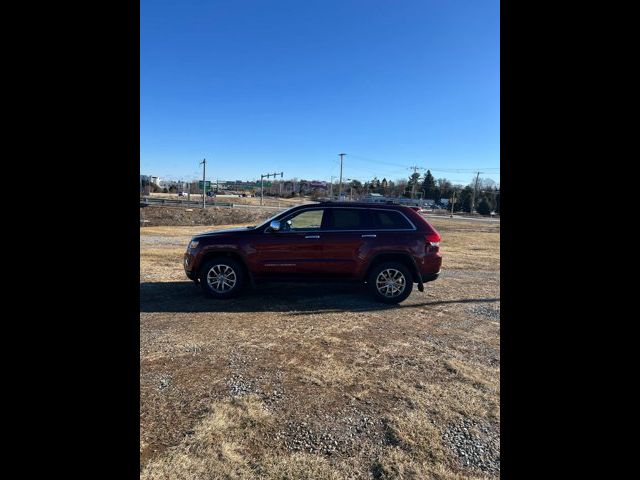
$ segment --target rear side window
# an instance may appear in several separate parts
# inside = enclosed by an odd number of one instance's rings
[[[371,210],[375,229],[413,229],[412,225],[408,221],[403,215],[396,211],[388,210]]]
[[[329,210],[328,215],[326,229],[331,230],[364,230],[370,228],[368,219],[367,210],[363,209],[334,208]]]

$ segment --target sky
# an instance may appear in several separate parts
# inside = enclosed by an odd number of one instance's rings
[[[408,178],[414,166],[430,170],[435,178],[447,178],[457,183],[469,184],[478,169],[483,177],[499,181],[500,151],[499,0],[141,0],[140,103],[140,174],[188,180],[202,177],[201,159],[207,158],[207,180],[254,180],[269,172],[284,172],[284,178],[327,180],[340,174],[339,153],[344,153],[343,178],[362,180]]]

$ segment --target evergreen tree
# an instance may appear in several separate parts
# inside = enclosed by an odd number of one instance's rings
[[[424,190],[424,199],[435,199],[436,189],[435,180],[430,171],[431,170],[427,170],[422,183],[422,190]]]
[[[416,172],[414,172],[409,178],[406,188],[404,192],[404,196],[410,198],[413,191],[414,191],[414,186],[417,193],[420,189],[419,188],[419,180],[420,174]]]
[[[459,209],[465,212],[470,213],[471,211],[471,207],[473,198],[474,190],[472,186],[467,186],[460,191],[458,196],[459,200]]]
[[[477,207],[477,212],[482,215],[489,215],[491,211],[491,209],[489,203],[486,198],[483,198],[480,202]]]

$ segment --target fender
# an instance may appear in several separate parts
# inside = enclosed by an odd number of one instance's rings
[[[207,245],[202,251],[201,255],[198,256],[200,260],[198,264],[194,265],[194,269],[196,277],[199,277],[199,271],[202,264],[208,257],[220,255],[224,256],[230,254],[230,256],[235,257],[241,262],[245,269],[247,276],[252,287],[255,287],[255,282],[250,268],[246,258],[241,249],[236,247],[235,245],[219,245],[213,244],[211,245]]]
[[[378,258],[387,256],[398,255],[409,259],[408,266],[411,272],[414,277],[415,281],[418,285],[418,290],[422,292],[424,291],[424,287],[418,266],[413,255],[406,251],[387,251],[375,254],[366,264],[364,271],[363,280],[366,279],[372,266],[374,265]]]

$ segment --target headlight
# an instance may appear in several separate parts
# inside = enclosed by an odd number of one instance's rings
[[[191,240],[188,247],[190,249],[194,249],[198,246],[199,242],[200,241],[195,240]]]

